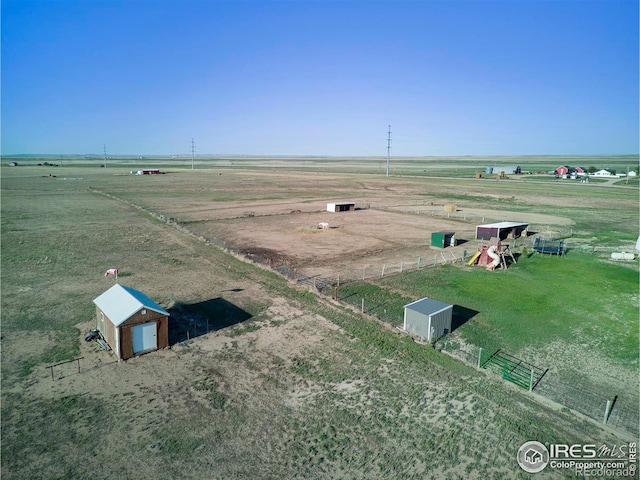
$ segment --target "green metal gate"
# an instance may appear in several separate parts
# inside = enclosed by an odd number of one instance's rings
[[[498,349],[492,353],[487,351],[481,350],[479,360],[479,367],[492,371],[497,374],[501,375],[503,379],[511,382],[522,388],[532,391],[537,385],[548,370],[546,370],[531,364]]]

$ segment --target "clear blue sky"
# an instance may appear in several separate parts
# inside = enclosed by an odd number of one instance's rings
[[[392,155],[634,154],[639,152],[639,76],[638,2],[621,0],[501,1],[240,1],[96,0],[56,1],[2,0],[2,153],[101,154],[105,143],[109,154],[190,154],[192,136],[199,154],[385,155],[388,124],[393,132]]]

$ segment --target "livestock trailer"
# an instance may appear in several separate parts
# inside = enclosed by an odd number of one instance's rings
[[[404,306],[404,323],[403,327],[404,331],[418,336],[432,343],[440,337],[451,332],[453,305],[448,304],[426,297]]]
[[[528,223],[516,222],[499,222],[497,223],[481,225],[476,226],[476,239],[489,240],[494,237],[504,240],[508,238],[516,238],[527,235]]]
[[[169,313],[143,293],[137,290],[116,283],[115,285],[95,299],[97,322],[97,328],[118,359],[124,360],[140,354],[168,347],[168,321]]]

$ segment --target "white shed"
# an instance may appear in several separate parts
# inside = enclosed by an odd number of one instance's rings
[[[354,211],[355,209],[355,202],[335,202],[331,203],[327,203],[327,211],[335,213],[335,212]]]
[[[444,335],[451,332],[453,304],[452,305],[426,297],[404,306],[404,324],[403,329],[407,332],[416,335],[431,342]]]

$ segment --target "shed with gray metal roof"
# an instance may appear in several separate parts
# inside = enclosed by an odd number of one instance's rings
[[[404,322],[403,329],[407,332],[418,336],[422,339],[432,342],[444,335],[451,332],[453,305],[426,297],[404,306]]]
[[[168,346],[168,318],[171,314],[142,292],[117,283],[95,299],[97,322],[97,328],[116,356],[122,360],[144,353]]]

